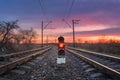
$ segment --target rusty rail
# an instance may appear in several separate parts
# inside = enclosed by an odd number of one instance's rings
[[[46,48],[48,47],[44,47],[42,48],[37,48],[29,50],[17,52],[16,53],[12,53],[3,55],[0,55],[0,60],[9,59],[7,58],[15,57],[20,55],[25,54],[29,52],[31,52],[41,50]]]
[[[92,65],[98,69],[104,71],[104,72],[117,80],[119,80],[120,76],[120,72],[117,71],[111,68],[100,63],[93,60],[89,58],[79,54],[80,53],[74,52],[74,51],[67,48],[66,50],[71,53],[80,58]]]
[[[100,53],[87,50],[79,48],[67,47],[67,48],[75,50],[82,52],[86,52],[85,53],[97,56],[106,58],[112,60],[119,62],[120,62],[120,58],[118,57],[112,56],[105,54]]]
[[[17,66],[22,64],[30,60],[35,57],[44,53],[50,50],[52,48],[49,47],[47,48],[42,50],[30,55],[19,59],[15,61],[9,63],[5,65],[0,66],[0,75],[16,67]]]

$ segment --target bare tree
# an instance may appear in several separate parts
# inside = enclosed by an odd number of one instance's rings
[[[23,39],[23,37],[19,31],[18,33],[13,35],[14,39],[14,43],[17,43],[19,46],[20,43]]]
[[[9,43],[9,39],[10,41],[13,37],[13,33],[14,35],[13,30],[19,28],[19,26],[17,24],[18,20],[10,22],[0,22],[0,49],[4,47],[4,45],[5,47],[8,41]]]
[[[36,37],[37,35],[35,31],[34,31],[32,27],[30,30],[22,30],[21,28],[20,33],[21,34],[19,34],[21,38],[21,42],[22,41],[27,44],[31,44],[32,43],[32,39]]]

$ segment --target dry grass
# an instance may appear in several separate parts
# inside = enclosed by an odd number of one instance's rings
[[[110,43],[94,43],[96,44],[88,43],[82,43],[76,44],[77,49],[78,48],[81,48],[93,51],[107,54],[116,56],[120,57],[120,43],[112,42]],[[70,46],[72,46],[72,44],[67,44]]]

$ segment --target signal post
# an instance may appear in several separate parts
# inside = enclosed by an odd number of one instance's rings
[[[65,64],[66,60],[65,55],[65,50],[64,37],[60,36],[59,38],[58,36],[58,51],[57,64]]]

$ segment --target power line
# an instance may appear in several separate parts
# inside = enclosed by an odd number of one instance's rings
[[[48,13],[47,15],[48,7],[44,5],[46,4],[44,3],[48,3],[46,1],[48,0],[41,0],[44,1],[42,5],[44,6],[44,12],[46,12],[46,18],[48,21]]]
[[[62,20],[64,22],[71,28],[71,25],[66,21],[68,17],[70,16],[71,13],[71,11],[75,2],[75,0],[72,0],[72,1],[70,5],[68,5],[68,7],[67,6],[65,11],[67,12],[65,14]],[[70,0],[67,0],[70,1]],[[69,3],[69,2],[66,2]],[[70,7],[69,7],[70,6]],[[68,10],[67,10],[68,9]]]
[[[72,0],[72,2],[68,10],[68,14],[64,17],[67,18],[70,16],[73,6],[75,2],[75,0]]]
[[[42,5],[42,0],[38,0],[40,6],[42,10],[44,16],[47,20],[47,16],[45,10],[45,9]]]
[[[70,0],[66,0],[65,5],[66,3],[66,6],[64,12],[65,12],[62,19],[64,19],[65,18],[67,13],[67,9],[69,8],[69,4]]]
[[[61,21],[65,22],[68,26],[69,27],[71,28],[71,25],[64,19]]]

